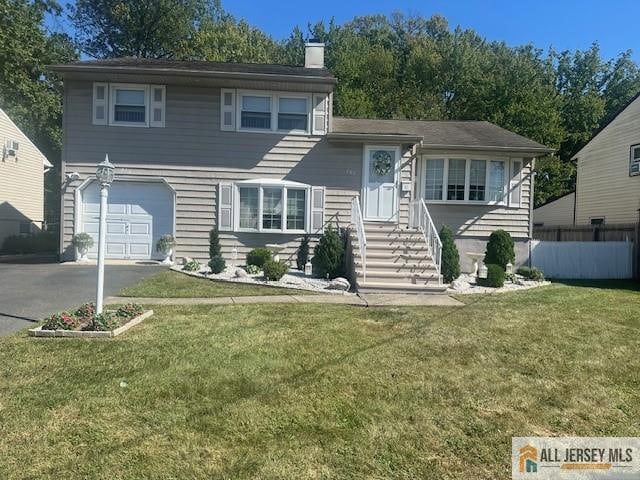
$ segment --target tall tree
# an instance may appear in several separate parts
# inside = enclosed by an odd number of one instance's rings
[[[219,0],[78,0],[71,7],[71,19],[75,28],[77,39],[84,54],[96,58],[133,57],[150,58],[174,58],[177,51],[187,51],[201,24],[209,19],[219,18],[222,12]]]
[[[62,85],[59,78],[47,71],[46,65],[67,62],[77,58],[75,50],[70,38],[64,34],[50,33],[43,26],[45,15],[57,16],[61,14],[61,7],[57,2],[50,0],[29,1],[25,0],[0,0],[0,105],[54,165],[55,169],[46,175],[45,218],[50,224],[58,221],[59,199],[59,170],[60,162],[62,103],[61,99]]]

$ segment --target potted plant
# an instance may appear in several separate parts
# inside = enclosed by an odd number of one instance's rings
[[[72,243],[77,250],[78,254],[78,261],[88,261],[87,255],[88,251],[94,244],[93,238],[87,233],[82,232],[74,235],[72,239]]]
[[[160,237],[156,244],[156,250],[164,255],[163,264],[172,264],[171,257],[176,243],[174,237],[169,234],[165,234]]]

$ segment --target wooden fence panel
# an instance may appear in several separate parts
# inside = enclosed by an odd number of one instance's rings
[[[640,235],[638,232],[638,224],[607,224],[603,225],[572,225],[541,227],[533,227],[533,239],[537,240],[562,242],[563,241],[598,241],[602,242],[613,241],[627,241],[634,242]]]

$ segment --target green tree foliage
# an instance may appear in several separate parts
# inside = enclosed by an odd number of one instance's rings
[[[310,239],[308,235],[305,235],[302,239],[299,247],[297,251],[296,260],[296,264],[299,271],[304,271],[306,263],[308,262],[309,254],[309,245]]]
[[[450,227],[444,224],[440,231],[440,237],[442,244],[442,258],[441,271],[443,278],[446,283],[450,283],[460,276],[460,264],[459,253],[454,241],[454,236]]]
[[[514,242],[509,233],[503,230],[495,230],[490,236],[487,244],[484,262],[487,265],[492,264],[499,265],[504,272],[508,263],[515,263],[515,249]]]
[[[59,221],[59,200],[60,156],[62,137],[61,125],[62,115],[62,103],[61,99],[62,85],[59,78],[47,71],[46,65],[69,62],[77,58],[72,41],[68,36],[58,33],[49,33],[43,26],[45,15],[55,18],[62,14],[60,5],[52,0],[29,1],[25,0],[0,0],[0,106],[37,146],[55,167],[45,178],[46,184],[45,218],[49,223]]]

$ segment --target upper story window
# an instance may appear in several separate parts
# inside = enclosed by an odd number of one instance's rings
[[[285,92],[255,91],[247,91],[231,89],[221,89],[220,106],[220,128],[224,131],[239,131],[281,133],[324,135],[327,130],[329,103],[327,94],[312,94]]]
[[[241,116],[241,128],[246,129],[256,129],[271,130],[271,97],[267,96],[243,95],[242,97]]]
[[[165,127],[165,119],[166,87],[161,85],[135,84],[112,84],[95,82],[93,86],[93,125],[101,125],[147,127]]]
[[[433,202],[450,202],[495,204],[515,206],[520,207],[522,159],[504,160],[463,158],[426,158],[423,163],[421,183],[422,192],[425,200]],[[510,171],[512,175],[510,181],[507,177]]]
[[[640,175],[640,145],[632,145],[630,155],[630,164],[629,175],[632,176]]]
[[[295,98],[279,97],[278,106],[278,130],[291,131],[308,131],[308,103],[307,98]]]
[[[114,87],[113,118],[113,123],[129,123],[142,124],[146,125],[147,119],[146,110],[147,112],[147,96],[146,87],[136,88],[124,88]]]

